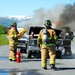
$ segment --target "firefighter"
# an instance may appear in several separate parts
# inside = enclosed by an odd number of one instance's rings
[[[63,41],[64,53],[64,55],[72,55],[71,46],[71,42],[73,39],[74,35],[72,31],[71,32],[70,27],[66,26],[68,27],[61,27],[62,32],[60,33],[61,37],[61,38]]]
[[[55,43],[57,46],[58,43],[56,33],[51,27],[52,25],[50,20],[46,20],[44,26],[45,24],[45,29],[42,29],[39,33],[37,41],[38,41],[38,45],[40,45],[41,51],[41,64],[43,69],[47,69],[47,61],[48,55],[50,58],[50,64],[49,62],[51,69],[57,69],[55,66],[56,60],[56,56]]]
[[[17,30],[17,23],[15,22],[13,22],[11,26],[11,29],[9,31],[9,47],[10,51],[9,58],[10,61],[16,61],[16,53],[18,42],[18,37],[20,37],[20,35],[18,31]]]
[[[67,33],[66,33],[64,37],[63,44],[65,51],[64,50],[64,55],[72,55],[71,46],[71,40],[73,40],[73,33],[71,32]]]

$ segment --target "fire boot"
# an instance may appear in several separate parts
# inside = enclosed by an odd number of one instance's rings
[[[46,67],[41,67],[46,70],[48,68]]]
[[[52,69],[56,70],[58,68],[54,66],[56,65],[54,64],[50,64],[51,68]]]

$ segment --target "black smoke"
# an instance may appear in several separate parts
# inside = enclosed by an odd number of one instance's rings
[[[39,9],[34,10],[33,17],[32,15],[33,18],[19,23],[19,27],[20,26],[24,28],[25,27],[26,28],[30,26],[35,26],[33,25],[38,26],[43,26],[46,19],[47,21],[47,19],[51,20],[52,24],[55,24],[55,22],[59,22],[57,21],[61,22],[61,26],[59,27],[65,26],[69,26],[74,32],[75,30],[75,3],[73,4],[61,5],[57,5],[50,9],[39,8]],[[54,25],[54,26],[55,26],[56,25]]]
[[[63,12],[60,16],[59,19],[61,23],[61,26],[69,26],[74,32],[75,30],[74,26],[75,28],[75,3],[73,4],[68,4],[64,6],[64,8]]]

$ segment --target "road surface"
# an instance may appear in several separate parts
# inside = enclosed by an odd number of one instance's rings
[[[49,62],[49,58],[47,63],[48,65],[47,64],[48,69],[46,70],[42,69],[41,64],[41,59],[26,59],[24,55],[24,58],[21,58],[21,62],[20,63],[14,62],[12,62],[8,60],[9,50],[9,46],[8,45],[2,46],[0,46],[0,75],[75,75],[75,38],[74,41],[73,41],[71,46],[72,48],[73,55],[71,56],[62,56],[62,58],[60,59],[56,59],[56,65],[58,69],[55,71],[50,69]]]

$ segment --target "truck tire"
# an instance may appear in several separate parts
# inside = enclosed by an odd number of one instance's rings
[[[37,56],[37,58],[41,58],[41,53],[42,52],[38,51]]]
[[[62,51],[58,50],[56,52],[56,59],[60,59],[62,54]]]

